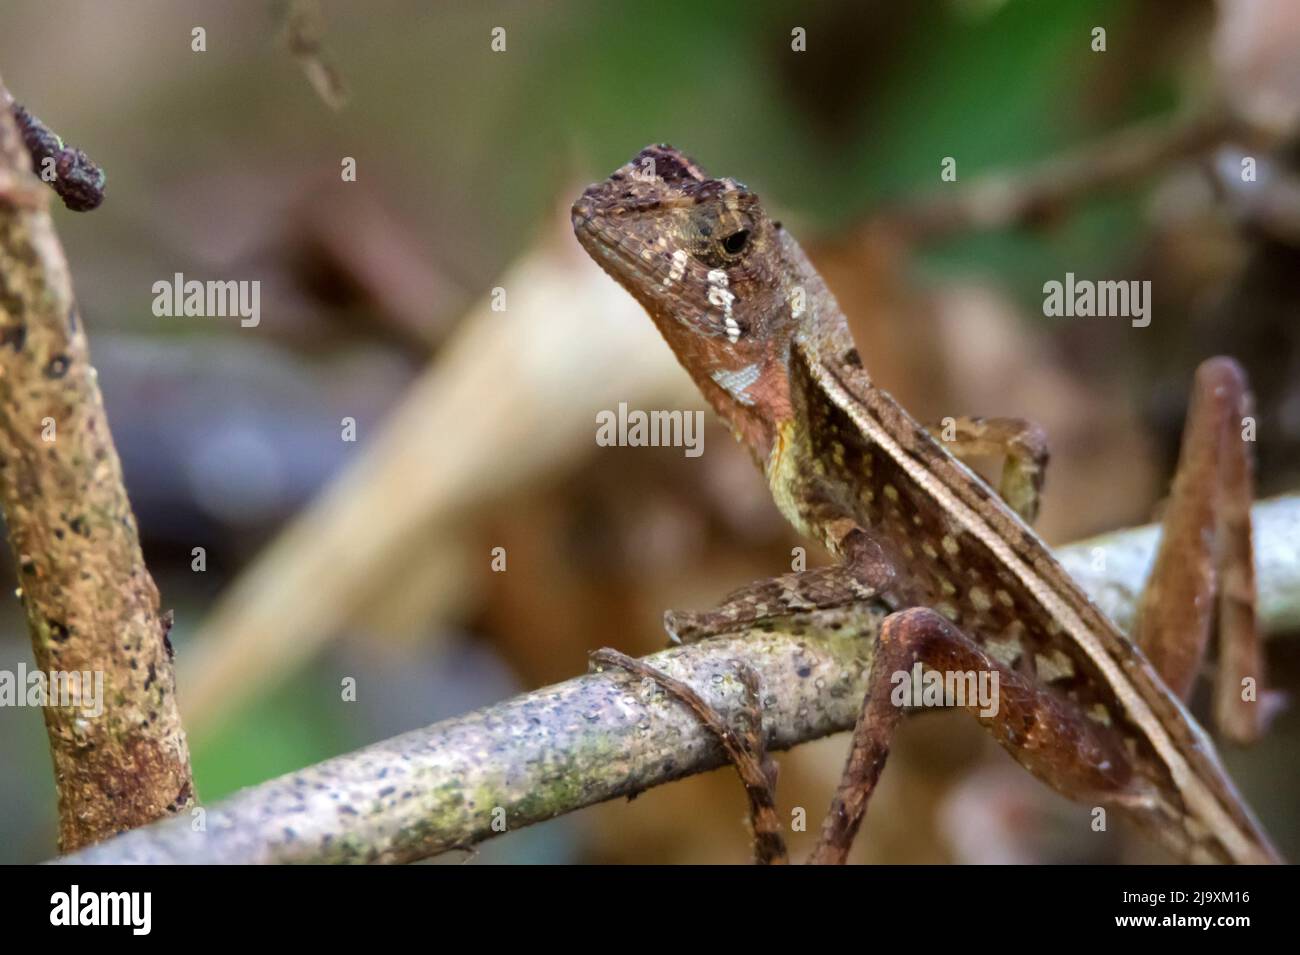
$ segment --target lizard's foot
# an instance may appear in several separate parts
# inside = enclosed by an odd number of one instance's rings
[[[613,666],[652,682],[671,697],[688,707],[702,724],[713,733],[725,750],[744,784],[749,802],[749,816],[754,839],[755,860],[761,864],[785,864],[788,856],[775,808],[775,793],[777,766],[766,751],[759,701],[759,681],[756,672],[742,661],[735,664],[743,689],[746,703],[744,726],[739,729],[733,728],[722,714],[688,685],[641,661],[608,647],[591,653],[590,661],[597,666]]]
[[[1002,455],[1004,459],[998,490],[999,496],[1027,523],[1032,524],[1038,514],[1042,486],[1049,456],[1046,437],[1042,428],[1032,422],[1017,418],[960,416],[926,427],[953,455],[963,460],[976,456]]]

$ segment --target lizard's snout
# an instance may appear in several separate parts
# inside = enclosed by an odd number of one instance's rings
[[[585,195],[576,200],[571,209],[571,216],[572,222],[575,228],[586,224],[592,217],[594,209],[593,204],[588,200]]]

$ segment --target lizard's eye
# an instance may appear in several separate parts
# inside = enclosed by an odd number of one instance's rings
[[[723,250],[730,255],[738,255],[746,248],[749,237],[749,231],[742,229],[723,238],[722,243]]]

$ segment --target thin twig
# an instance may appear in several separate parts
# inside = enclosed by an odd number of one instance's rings
[[[458,848],[606,800],[626,796],[722,765],[728,760],[715,735],[686,708],[662,693],[644,694],[621,673],[596,672],[406,734],[243,791],[207,810],[201,831],[187,819],[169,820],[135,831],[65,859],[77,863],[409,862]],[[748,696],[736,673],[736,661],[748,663],[762,681],[766,744],[780,750],[853,726],[870,672],[873,632],[837,632],[825,618],[820,629],[795,627],[703,641],[650,656],[644,662],[688,685],[731,726],[743,721]],[[1272,634],[1300,625],[1300,494],[1258,504],[1253,510],[1263,629]],[[1068,567],[1087,569],[1085,585],[1118,619],[1131,620],[1133,598],[1149,570],[1159,532],[1153,526],[1115,533],[1063,549],[1060,555]],[[874,627],[886,616],[883,606],[871,618]]]
[[[1030,226],[1054,220],[1083,198],[1130,185],[1165,168],[1175,160],[1203,154],[1236,134],[1249,133],[1218,108],[1212,107],[1200,114],[1184,120],[1143,122],[1121,130],[1084,147],[1033,166],[974,179],[969,185],[952,184],[937,194],[884,207],[870,224],[874,227],[884,226],[911,240],[933,241],[968,231]]]
[[[46,192],[31,172],[31,161],[11,111],[0,108],[0,321],[0,499],[19,575],[19,584],[38,669],[56,676],[44,711],[58,791],[61,849],[72,850],[188,807],[193,800],[188,748],[175,703],[171,652],[156,587],[147,570],[72,289],[68,267],[47,210],[27,199]]]

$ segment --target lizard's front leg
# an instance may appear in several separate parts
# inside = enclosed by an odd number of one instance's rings
[[[665,628],[674,642],[687,643],[756,626],[794,614],[839,607],[875,598],[887,592],[896,580],[895,568],[883,549],[864,531],[846,521],[838,549],[842,558],[840,563],[757,581],[729,594],[718,607],[702,612],[667,611],[664,616]]]
[[[731,594],[717,609],[698,613],[666,612],[665,627],[676,642],[691,642],[801,614],[813,614],[882,597],[891,589],[897,574],[882,548],[864,531],[847,520],[833,521],[839,531],[835,549],[843,560],[839,564],[756,582]],[[739,735],[721,715],[688,686],[658,670],[610,649],[599,650],[591,656],[595,664],[616,666],[655,682],[663,691],[687,706],[720,742],[744,783],[749,803],[749,818],[755,841],[755,856],[758,863],[784,863],[788,858],[775,811],[776,766],[767,755],[763,736],[757,676],[742,660],[734,663],[744,686],[750,710],[748,724]]]
[[[1192,693],[1217,611],[1219,646],[1214,703],[1215,722],[1226,736],[1238,742],[1251,742],[1262,733],[1267,717],[1263,709],[1264,658],[1255,617],[1256,596],[1250,515],[1253,487],[1251,454],[1243,434],[1251,406],[1244,372],[1232,359],[1220,357],[1207,360],[1197,368],[1178,466],[1163,524],[1163,536],[1152,574],[1140,600],[1134,638],[1169,687],[1185,699]]]

